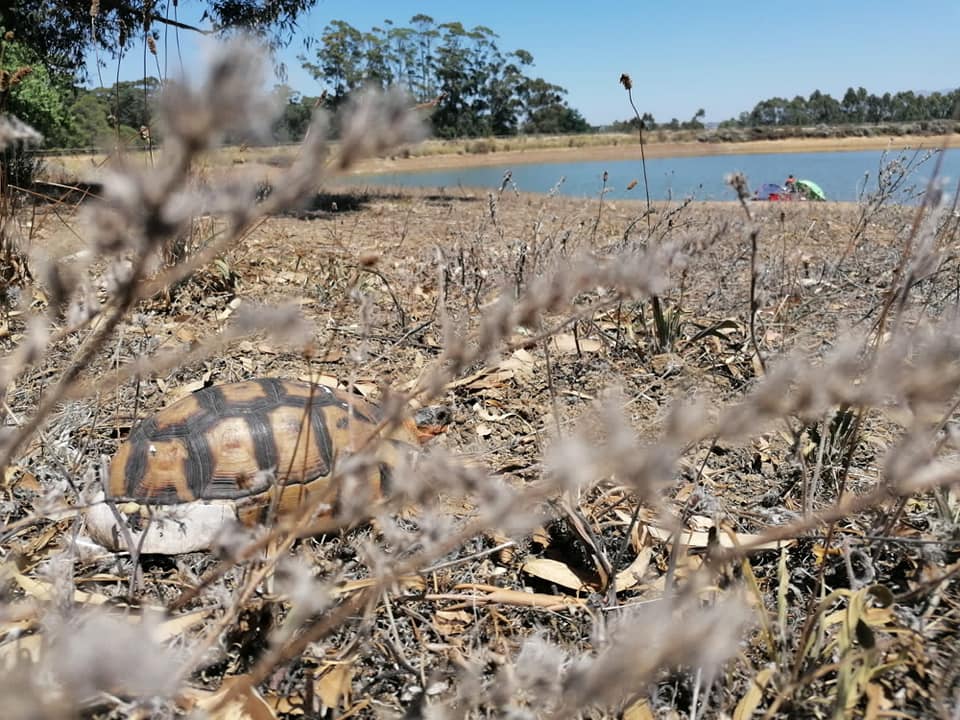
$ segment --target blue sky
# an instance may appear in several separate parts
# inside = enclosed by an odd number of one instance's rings
[[[296,60],[306,36],[318,37],[328,22],[342,19],[364,32],[388,19],[404,26],[415,13],[429,14],[438,23],[458,21],[468,28],[484,24],[498,33],[501,52],[524,49],[533,54],[535,65],[529,72],[568,89],[567,101],[595,125],[633,116],[617,78],[626,71],[634,79],[634,98],[641,112],[651,112],[658,122],[689,119],[702,106],[708,121],[720,121],[752,108],[757,101],[774,96],[807,96],[816,89],[840,99],[848,86],[862,86],[872,93],[947,90],[960,86],[960,0],[780,0],[738,3],[703,0],[576,2],[568,0],[491,0],[467,3],[394,0],[319,0],[310,13],[301,19],[299,34],[279,57],[288,66],[288,84],[308,95],[318,95],[321,88]],[[194,33],[179,32],[183,65],[196,68],[201,42]],[[142,46],[134,48],[120,65],[121,80],[143,76]],[[180,20],[199,22],[199,0],[180,0]],[[167,41],[167,68],[172,76],[180,69],[172,32]],[[108,65],[101,71],[105,84],[112,84],[117,72],[116,60],[101,55]],[[151,56],[147,74],[157,75],[155,62]]]

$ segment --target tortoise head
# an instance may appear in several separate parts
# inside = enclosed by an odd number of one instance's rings
[[[424,444],[434,437],[444,432],[452,421],[453,415],[451,408],[444,405],[430,405],[417,410],[413,418],[415,429],[415,434],[420,443]]]

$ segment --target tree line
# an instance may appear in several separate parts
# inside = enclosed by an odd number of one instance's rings
[[[298,58],[323,91],[311,96],[283,84],[274,89],[282,113],[273,127],[274,141],[296,141],[303,137],[315,106],[335,109],[353,93],[366,85],[400,85],[407,89],[415,102],[429,104],[433,133],[440,138],[506,136],[524,133],[556,134],[586,132],[592,130],[580,113],[565,102],[566,89],[530,73],[534,58],[527,50],[500,51],[495,31],[482,25],[468,30],[459,22],[437,24],[428,15],[415,15],[406,27],[388,21],[365,32],[339,20],[326,25],[310,56],[302,54]],[[20,68],[31,68],[0,96],[0,110],[11,111],[43,132],[50,147],[76,147],[96,145],[108,140],[133,141],[147,129],[159,140],[153,124],[153,106],[163,83],[155,77],[117,83],[108,88],[84,88],[74,83],[72,75],[57,73],[44,64],[42,53],[8,34],[3,41],[2,66],[11,76]]]
[[[490,27],[478,26],[468,30],[459,22],[436,23],[429,15],[416,14],[406,27],[387,21],[366,31],[339,20],[330,23],[324,29],[313,57],[299,56],[303,65],[327,90],[330,104],[336,106],[365,84],[402,85],[418,102],[434,104],[431,118],[434,134],[442,138],[516,135],[520,133],[584,133],[591,129],[580,113],[567,104],[565,88],[530,74],[535,58],[526,50],[501,51],[497,43],[498,36]]]
[[[903,122],[950,119],[960,104],[960,88],[947,92],[918,93],[911,91],[878,94],[870,93],[862,86],[856,89],[849,87],[840,101],[816,89],[808,98],[797,96],[790,100],[778,96],[757,103],[751,111],[741,113],[738,118],[726,121],[725,126],[754,127],[777,125],[808,125],[819,124],[834,125],[870,123]]]
[[[870,93],[863,87],[849,87],[840,101],[818,90],[813,91],[808,97],[796,96],[792,99],[776,97],[760,101],[749,111],[741,112],[737,118],[729,119],[717,124],[722,128],[754,128],[776,126],[789,126],[871,124],[943,120],[950,120],[960,107],[960,88],[945,92],[918,93],[913,91],[877,94]],[[682,122],[674,118],[669,123],[658,123],[650,113],[644,113],[640,121],[635,118],[614,123],[612,129],[618,131],[635,131],[641,120],[645,129],[703,129],[701,108],[691,120]]]

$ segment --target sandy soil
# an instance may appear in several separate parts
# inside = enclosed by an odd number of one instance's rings
[[[960,133],[943,137],[901,137],[896,136],[829,138],[800,138],[730,143],[667,142],[646,144],[643,151],[646,158],[682,157],[745,154],[823,152],[915,148],[960,147]],[[599,147],[579,147],[501,151],[482,154],[458,154],[387,158],[366,161],[356,166],[353,171],[358,174],[413,171],[465,167],[496,166],[506,164],[641,159],[641,149],[639,144]]]

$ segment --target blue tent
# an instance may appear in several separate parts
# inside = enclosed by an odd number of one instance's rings
[[[772,183],[765,183],[755,192],[754,199],[761,200],[779,200],[787,193],[786,189],[778,184]]]

